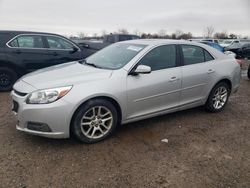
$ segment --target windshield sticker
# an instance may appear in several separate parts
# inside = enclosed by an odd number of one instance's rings
[[[131,50],[138,52],[142,50],[142,47],[134,46],[130,46],[126,49]]]

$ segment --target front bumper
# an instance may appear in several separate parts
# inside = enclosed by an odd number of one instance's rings
[[[20,96],[15,93],[12,90],[11,95],[12,99],[18,103],[18,107],[14,113],[17,119],[17,123],[16,128],[17,130],[22,131],[26,133],[45,137],[52,138],[69,138],[70,134],[70,123],[73,106],[69,103],[61,99],[53,103],[49,104],[27,104],[25,101],[27,96]],[[48,125],[50,132],[42,131],[32,130],[28,127],[29,122],[33,122],[40,123]]]

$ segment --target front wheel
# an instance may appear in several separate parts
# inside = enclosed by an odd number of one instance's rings
[[[211,91],[205,106],[208,111],[211,112],[219,112],[223,110],[228,101],[228,99],[230,95],[230,89],[227,83],[223,82],[219,82],[212,90],[213,91]]]
[[[14,84],[17,79],[17,75],[16,72],[9,68],[5,67],[0,67],[0,91],[7,91],[11,90]]]
[[[114,131],[117,125],[118,120],[117,122],[118,117],[116,109],[112,103],[106,100],[100,99],[93,99],[82,105],[79,110],[78,110],[74,116],[72,123],[72,131],[74,135],[75,135],[77,139],[84,143],[89,143],[89,144],[98,142],[110,136]]]

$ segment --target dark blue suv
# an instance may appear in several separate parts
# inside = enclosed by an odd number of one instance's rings
[[[54,65],[61,64],[67,62],[78,60],[86,58],[84,51],[76,44],[70,40],[62,36],[56,34],[46,33],[31,32],[15,31],[0,31],[0,91],[6,91],[10,90],[17,79],[23,75],[32,71]]]

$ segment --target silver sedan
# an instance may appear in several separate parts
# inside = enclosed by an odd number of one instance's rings
[[[186,41],[164,40],[134,40],[114,44],[79,62],[72,62],[40,70],[27,75],[17,81],[11,94],[13,99],[13,111],[18,119],[16,129],[31,134],[53,138],[67,138],[74,134],[81,142],[94,143],[102,140],[111,135],[119,124],[124,124],[164,114],[204,105],[209,112],[219,112],[223,110],[231,93],[236,92],[240,84],[241,70],[235,59],[224,54],[206,45]]]

